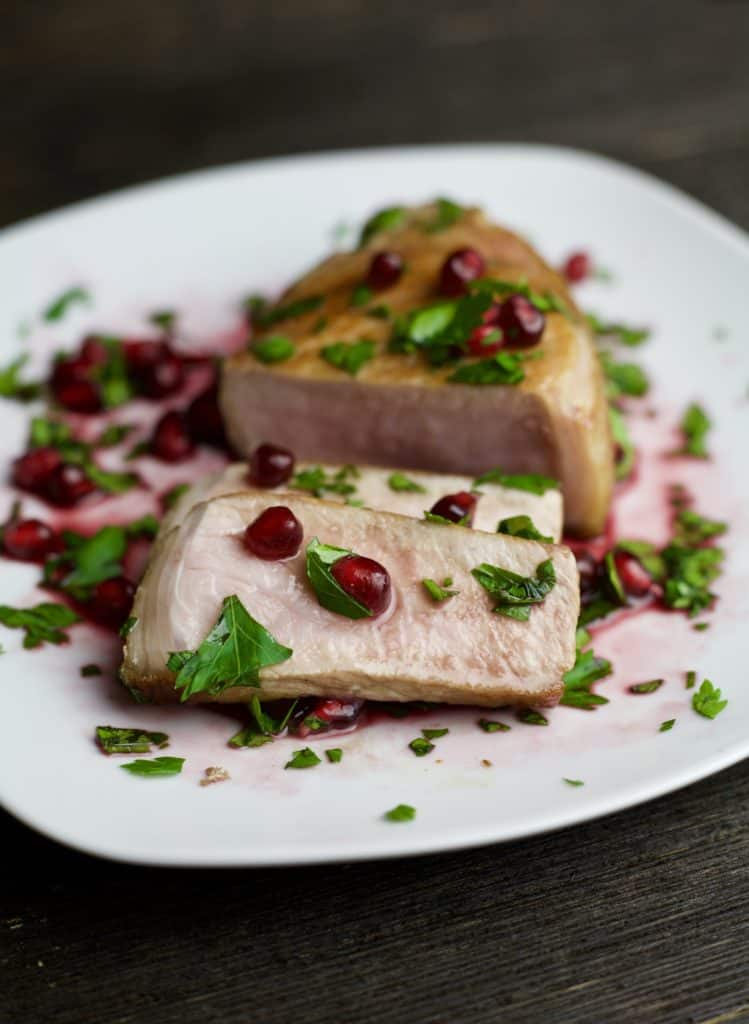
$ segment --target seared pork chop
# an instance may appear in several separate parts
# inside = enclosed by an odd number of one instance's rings
[[[518,236],[489,222],[479,210],[469,209],[439,231],[439,207],[429,206],[404,211],[395,228],[373,232],[356,251],[332,255],[290,288],[277,305],[259,315],[263,327],[251,349],[229,359],[222,372],[221,401],[230,439],[243,456],[264,440],[288,446],[303,459],[333,462],[361,462],[476,475],[497,464],[510,473],[531,472],[560,479],[565,501],[565,526],[582,535],[593,535],[603,528],[613,484],[613,452],[602,373],[588,325],[575,306],[562,279]],[[438,292],[441,267],[449,254],[466,247],[478,251],[485,262],[483,277],[500,283],[506,294],[515,290],[544,299],[546,321],[540,343],[524,353],[521,382],[474,385],[449,380],[457,368],[476,364],[478,356],[455,348],[439,353],[445,364],[433,366],[434,349],[392,350],[405,315],[446,301]],[[406,266],[398,281],[382,291],[362,290],[373,256],[383,250],[398,253]],[[281,335],[285,340],[271,356],[283,361],[263,362],[256,356],[257,342]],[[345,361],[355,353],[341,348],[334,359],[329,346],[363,340],[373,343],[357,350],[366,360]]]
[[[325,501],[297,494],[245,493],[218,497],[191,508],[183,522],[161,537],[137,592],[132,613],[136,621],[126,639],[123,679],[156,701],[178,700],[174,672],[166,667],[171,652],[195,652],[215,625],[225,598],[235,594],[249,614],[293,653],[285,661],[260,670],[261,690],[237,685],[215,697],[200,693],[194,698],[246,703],[255,692],[266,698],[303,695],[356,696],[377,700],[423,700],[493,706],[502,704],[549,705],[559,700],[563,674],[575,662],[575,627],[579,608],[578,576],[575,558],[567,548]],[[316,537],[323,543],[353,551],[384,564],[392,580],[392,604],[380,618],[351,619],[322,607],[305,573],[305,547]],[[533,606],[526,622],[493,612],[494,600],[470,572],[485,562],[530,578],[550,559],[556,581],[543,600]],[[245,528],[267,508],[280,503],[290,508],[304,527],[304,542],[298,554],[284,561],[264,561],[248,553],[242,542]],[[425,577],[440,582],[450,577],[457,595],[440,602],[433,601],[422,584]]]

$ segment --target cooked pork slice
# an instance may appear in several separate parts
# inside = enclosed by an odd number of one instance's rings
[[[136,596],[132,614],[136,621],[126,639],[123,679],[156,701],[178,700],[174,672],[166,666],[172,652],[196,652],[217,622],[225,599],[235,595],[251,617],[268,630],[276,642],[294,651],[287,659],[260,669],[261,690],[241,684],[214,695],[199,692],[195,698],[245,703],[255,692],[267,698],[304,695],[357,696],[377,700],[422,700],[494,706],[504,704],[551,705],[562,695],[562,675],[573,664],[579,600],[576,561],[568,548],[530,541],[284,493],[283,500],[304,527],[304,541],[298,554],[284,561],[264,561],[248,553],[242,541],[246,527],[276,501],[267,493],[250,492],[219,497],[193,507],[183,522],[161,537]],[[305,548],[315,539],[378,561],[391,574],[392,602],[380,617],[352,619],[322,607],[305,572]],[[496,600],[470,572],[485,563],[537,581],[550,559],[556,581],[524,621],[495,613]],[[448,578],[457,595],[434,601],[422,583],[427,578],[442,586]]]
[[[365,507],[421,518],[441,497],[462,492],[479,492],[472,525],[476,529],[495,532],[500,521],[522,515],[529,516],[538,533],[556,542],[560,540],[562,524],[562,495],[554,486],[547,488],[549,481],[531,481],[542,494],[517,487],[504,486],[487,481],[476,487],[471,477],[414,471],[398,472],[380,467],[360,466],[352,472],[350,467],[302,464],[289,483],[279,486],[275,491],[300,490],[299,484],[306,482],[308,491],[319,476],[342,492],[322,488],[321,493],[329,500],[361,502]],[[248,481],[246,463],[233,463],[221,472],[207,477],[194,485],[182,495],[164,521],[163,532],[182,520],[196,504],[217,496],[255,489]],[[354,490],[345,493],[349,486]]]
[[[265,439],[289,447],[301,458],[335,463],[358,462],[476,475],[496,465],[511,473],[539,473],[561,480],[567,528],[584,536],[600,532],[605,521],[613,483],[613,452],[602,373],[589,327],[570,296],[564,281],[521,238],[489,222],[478,209],[464,210],[445,226],[440,223],[440,206],[406,210],[394,228],[371,233],[357,250],[331,256],[290,288],[275,307],[255,313],[260,329],[250,349],[227,360],[222,377],[221,402],[232,444],[243,456]],[[517,331],[507,326],[500,339],[511,362],[521,356],[519,383],[500,383],[502,372],[490,371],[482,384],[451,380],[483,361],[481,345],[469,340],[482,318],[489,320],[513,294],[523,294],[544,308],[545,325],[538,344],[519,349]],[[485,264],[481,280],[470,284],[494,304],[485,311],[465,306],[465,295],[447,299],[439,294],[441,269],[449,254],[467,247],[479,253]],[[405,268],[397,281],[387,288],[362,290],[374,255],[382,250],[399,254]],[[415,311],[442,304],[439,316],[414,320]],[[444,318],[461,306],[447,327]],[[487,342],[500,337],[497,324]]]

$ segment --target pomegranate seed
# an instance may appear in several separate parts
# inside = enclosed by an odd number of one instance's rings
[[[565,262],[563,268],[563,274],[570,283],[577,283],[581,282],[591,275],[592,267],[592,262],[590,256],[586,252],[581,251],[571,254]]]
[[[12,522],[3,527],[3,546],[6,553],[16,559],[27,561],[41,561],[57,547],[57,537],[53,530],[39,519],[26,519]]]
[[[270,488],[280,485],[289,479],[293,473],[295,461],[293,454],[288,450],[284,448],[265,443],[258,446],[252,454],[249,464],[249,481],[256,486]]]
[[[332,565],[331,574],[345,592],[370,611],[373,616],[381,615],[390,604],[391,590],[391,582],[389,572],[379,563],[366,557],[357,555],[350,555],[342,558]]]
[[[259,558],[270,561],[286,559],[296,555],[300,548],[303,538],[303,527],[291,510],[284,506],[274,506],[264,510],[246,529],[244,536],[244,544],[247,550]]]
[[[454,251],[445,261],[440,272],[439,290],[441,294],[450,297],[458,297],[466,292],[468,283],[481,277],[485,270],[485,261],[479,252],[468,248]]]
[[[58,403],[69,410],[81,413],[95,413],[101,410],[102,404],[98,387],[91,377],[91,364],[82,358],[72,358],[58,361],[54,367],[51,379],[51,390]]]
[[[95,490],[95,486],[80,466],[72,463],[61,463],[49,476],[45,490],[47,496],[52,503],[61,507],[71,507]]]
[[[126,620],[130,612],[135,591],[133,583],[122,575],[98,583],[95,587],[91,598],[87,604],[86,609],[89,616],[98,623],[115,629],[120,627]]]
[[[109,351],[105,345],[97,335],[90,335],[83,340],[80,350],[79,358],[89,365],[101,365],[107,362],[109,357]]]
[[[354,724],[364,708],[365,700],[358,698],[327,699],[307,698],[296,708],[289,726],[289,731],[295,735],[303,738],[309,735],[328,731],[332,728],[337,729],[345,728]]]
[[[186,416],[179,411],[171,410],[163,415],[156,425],[151,444],[151,450],[156,457],[167,462],[179,462],[191,456],[194,451],[194,445],[190,435]]]
[[[501,305],[497,303],[493,303],[482,316],[482,323],[485,324],[498,325],[501,309]]]
[[[545,327],[545,316],[535,305],[522,295],[516,294],[506,299],[501,306],[498,323],[503,332],[506,344],[516,347],[531,347],[539,342]]]
[[[580,589],[582,597],[588,597],[597,592],[601,576],[601,565],[589,552],[584,552],[576,557],[578,570],[580,578]]]
[[[493,324],[483,324],[473,330],[468,339],[468,347],[471,354],[477,356],[487,356],[495,353],[501,348],[503,343],[502,332]],[[488,341],[486,340],[494,335],[494,340]]]
[[[191,434],[195,441],[213,445],[222,448],[227,447],[227,442],[224,425],[218,402],[218,394],[215,384],[194,398],[187,410],[187,419]]]
[[[129,367],[136,374],[148,367],[162,361],[171,354],[169,346],[163,341],[128,341],[124,343],[124,354]]]
[[[616,552],[614,559],[615,566],[625,590],[633,596],[643,596],[650,592],[652,585],[652,580],[650,576],[638,560],[628,552]]]
[[[477,497],[469,492],[463,491],[447,495],[438,500],[432,507],[431,512],[454,523],[458,523],[465,518],[467,525],[472,525],[475,509],[477,502]]]
[[[12,480],[17,487],[30,492],[40,493],[44,491],[51,474],[61,463],[61,455],[56,449],[48,447],[39,447],[28,452],[16,459],[13,464]]]
[[[389,251],[384,251],[376,254],[372,258],[366,279],[366,284],[375,291],[385,290],[395,284],[400,278],[404,269],[404,263],[402,257],[397,252]]]
[[[140,389],[145,396],[152,399],[158,399],[168,396],[181,388],[184,382],[184,369],[181,360],[172,353],[168,352],[162,359],[144,366],[139,370],[137,376]]]

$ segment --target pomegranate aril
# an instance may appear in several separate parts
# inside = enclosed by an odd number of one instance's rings
[[[90,335],[83,340],[80,350],[79,358],[90,365],[101,365],[107,362],[109,358],[109,350],[102,340],[97,335]]]
[[[441,294],[448,297],[456,297],[465,293],[469,283],[481,277],[485,270],[485,261],[479,252],[474,249],[465,249],[457,250],[448,256],[443,265],[440,273],[439,290]]]
[[[189,428],[192,436],[195,441],[220,447],[226,447],[227,443],[224,425],[219,406],[217,388],[212,386],[195,397],[186,412]]]
[[[246,528],[244,536],[244,545],[249,552],[262,560],[275,561],[290,558],[298,553],[303,539],[303,526],[287,506],[273,506],[266,509]]]
[[[45,557],[57,548],[57,536],[53,530],[41,520],[35,519],[25,519],[8,523],[3,527],[2,542],[5,553],[16,559],[27,561],[43,561]]]
[[[435,503],[430,510],[432,514],[436,515],[455,523],[465,520],[465,525],[472,525],[478,497],[469,492],[462,491],[444,496]]]
[[[135,591],[133,583],[122,575],[98,583],[95,587],[92,595],[86,606],[86,611],[91,618],[98,623],[116,629],[126,621],[130,612]]]
[[[171,410],[163,415],[156,425],[151,443],[151,451],[157,458],[167,462],[179,462],[191,456],[194,451],[194,445],[190,435],[187,419],[184,414],[175,410]]]
[[[379,616],[389,607],[391,595],[391,582],[389,573],[381,564],[372,559],[358,555],[348,555],[335,562],[331,569],[331,575],[348,595],[369,610],[372,616]]]
[[[184,383],[185,375],[181,359],[168,352],[162,359],[143,367],[137,376],[140,391],[147,397],[153,399],[158,399],[168,396],[181,388]]]
[[[614,557],[615,567],[624,588],[630,595],[638,597],[644,596],[651,591],[653,582],[650,576],[637,558],[626,552],[617,552]]]
[[[571,283],[579,283],[589,277],[592,271],[592,262],[588,253],[580,251],[571,254],[565,262],[563,268],[563,273],[566,279]]]
[[[136,374],[148,367],[156,364],[171,355],[171,351],[167,343],[161,340],[157,341],[132,340],[124,342],[123,348],[126,361],[130,369]]]
[[[36,493],[40,493],[44,491],[52,473],[61,463],[61,455],[56,449],[48,447],[42,447],[31,450],[18,458],[13,463],[12,479],[14,484],[21,489]]]
[[[534,304],[523,295],[515,294],[506,299],[501,306],[498,321],[506,344],[515,347],[531,347],[539,342],[545,327],[545,316]]]
[[[487,356],[496,353],[502,347],[503,339],[501,330],[495,324],[483,324],[473,330],[468,339],[468,347],[471,354],[477,356]]]
[[[295,461],[293,454],[288,450],[279,446],[265,443],[258,446],[252,454],[249,463],[249,482],[256,486],[270,488],[277,486],[287,481],[293,473]]]
[[[402,257],[397,252],[389,251],[385,251],[375,254],[372,258],[366,279],[366,283],[371,289],[378,291],[386,289],[394,285],[400,278],[403,272],[404,264]]]
[[[100,411],[102,406],[100,391],[96,383],[91,376],[92,364],[82,358],[60,359],[55,365],[51,379],[51,390],[57,402],[69,410],[81,413],[95,413]]]
[[[71,463],[61,463],[49,476],[44,490],[47,497],[52,504],[62,507],[70,507],[76,504],[95,490],[95,485],[88,477],[81,466]]]
[[[303,738],[307,736],[326,732],[331,729],[341,729],[354,725],[364,708],[365,700],[358,698],[308,698],[302,702],[293,715],[289,727],[289,732]]]

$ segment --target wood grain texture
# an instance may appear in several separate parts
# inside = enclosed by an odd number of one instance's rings
[[[654,803],[565,832],[489,849],[398,862],[272,871],[157,871],[106,864],[62,849],[1,816],[3,873],[0,877],[0,1023],[5,1024],[289,1024],[368,1024],[373,1021],[419,1024],[668,1024],[749,1021],[749,763]],[[749,63],[746,59],[749,7],[745,0],[557,4],[554,0],[374,3],[363,0],[285,0],[274,5],[226,0],[132,0],[127,4],[40,0],[3,13],[0,37],[0,225],[108,189],[209,164],[311,149],[442,140],[535,140],[592,148],[654,171],[749,228]]]

